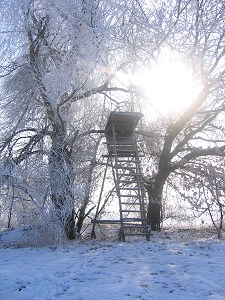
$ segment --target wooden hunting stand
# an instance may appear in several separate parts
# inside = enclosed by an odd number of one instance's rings
[[[104,132],[105,134],[108,153],[106,156],[107,160],[102,186],[99,199],[95,216],[93,220],[93,226],[91,236],[95,238],[95,227],[97,223],[106,224],[120,224],[119,237],[120,240],[125,241],[125,236],[145,236],[148,241],[150,237],[150,228],[147,217],[146,208],[144,183],[142,177],[139,155],[134,131],[142,115],[141,113],[135,112],[114,112],[116,111],[110,113]],[[102,193],[106,178],[107,170],[109,166],[111,167],[115,188],[119,203],[119,220],[103,220],[99,219],[99,213],[101,209]]]

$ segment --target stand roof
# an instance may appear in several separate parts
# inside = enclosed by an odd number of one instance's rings
[[[132,136],[137,125],[143,114],[138,112],[117,112],[115,111],[110,113],[105,129],[105,134],[110,135],[114,134],[113,133],[113,126],[115,129],[115,133],[119,136]]]

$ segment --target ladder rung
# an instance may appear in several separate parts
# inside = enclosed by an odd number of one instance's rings
[[[103,154],[102,157],[107,158],[112,157],[116,158],[115,157],[114,153],[109,153],[111,154]],[[124,157],[136,159],[136,157],[134,156],[124,156],[122,155],[120,156],[117,154],[119,158],[121,157],[126,158]],[[140,154],[137,156],[141,157],[145,157],[145,155],[140,155]],[[128,162],[126,161],[133,162],[131,160],[127,160],[123,162]],[[136,151],[135,151],[136,153],[138,152]]]
[[[138,151],[135,149],[123,149],[122,147],[118,149],[116,149],[117,151],[116,152],[120,153],[120,152],[124,153],[122,152],[130,152],[135,153]]]
[[[149,219],[147,218],[123,218],[124,223],[125,222],[130,222],[128,221],[135,222],[146,221]]]
[[[110,142],[105,142],[103,143],[109,146],[116,146],[114,145],[118,146],[116,145],[121,146],[131,146],[129,145],[134,146],[135,144],[135,142],[133,141],[128,142],[116,141],[116,143]]]
[[[141,163],[141,161],[137,160],[117,160],[117,162],[126,163]]]
[[[97,219],[95,220],[91,220],[91,223],[108,224],[117,224],[122,222],[119,220],[105,220]]]
[[[132,202],[121,202],[121,205],[148,205],[146,203],[142,203]]]
[[[127,174],[129,173],[120,174],[120,173],[117,175],[122,176],[141,176],[141,177],[144,175],[140,174],[133,173]]]
[[[119,153],[117,151],[117,158],[120,157],[124,157],[122,158],[127,157],[131,158],[135,157],[135,153],[134,152],[130,153],[124,153],[123,151],[123,154],[121,150]],[[115,158],[115,154],[114,153],[111,155],[110,156]]]
[[[125,190],[138,191],[145,191],[145,189],[143,188],[137,188],[139,187],[135,188],[130,188],[124,187],[120,187],[121,190]]]
[[[131,167],[116,165],[118,166],[114,166],[114,168],[119,169],[134,170],[132,169],[139,170],[141,169],[138,167]]]
[[[120,152],[119,155],[117,152],[117,157],[120,157],[118,158],[122,157],[125,158],[123,157],[131,158],[135,158],[135,156],[123,155],[122,154],[121,156],[121,152],[125,152],[126,151],[117,151]],[[107,154],[103,154],[102,157],[107,158],[111,157],[115,158],[115,156],[114,151],[113,153]],[[134,153],[137,151],[132,151],[132,153]],[[140,156],[139,154],[140,157],[144,157],[144,155]],[[123,161],[126,162],[131,160],[125,160],[127,161]],[[120,161],[119,159],[118,161]]]
[[[126,197],[139,198],[143,198],[143,196],[141,195],[120,195],[120,197]]]
[[[129,169],[133,170],[131,169],[138,169],[139,171],[140,167],[134,166],[120,165],[116,164],[118,165],[114,167],[116,167]],[[119,161],[116,162],[119,163]]]
[[[108,166],[116,169],[123,169],[130,170],[135,169],[136,170],[140,170],[140,167],[133,166],[135,167],[130,166],[120,165],[112,164],[108,164]]]
[[[123,223],[123,225],[121,225],[121,227],[122,229],[125,225],[125,227],[128,226],[126,227],[135,226],[133,227],[137,226],[141,226],[141,228],[145,228],[148,229],[147,221],[145,221],[144,224],[140,223],[130,223],[132,222]]]
[[[121,212],[135,213],[144,213],[147,211],[143,210],[121,210]]]
[[[126,151],[126,148],[131,148],[135,150],[137,150],[137,148],[135,144],[133,143],[106,143],[109,149],[113,149],[117,148],[121,149],[119,148],[123,149],[124,147]]]

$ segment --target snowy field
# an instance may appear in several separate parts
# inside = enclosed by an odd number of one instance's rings
[[[207,238],[203,240],[183,238],[177,235],[170,235],[163,233],[155,233],[152,237],[150,243],[141,238],[137,241],[119,242],[107,240],[75,241],[63,246],[57,247],[33,248],[21,248],[15,247],[16,235],[20,232],[13,231],[9,233],[0,235],[0,300],[7,300],[49,300],[53,299],[64,300],[100,300],[104,299],[115,300],[119,299],[166,300],[170,299],[177,300],[206,300],[225,300],[225,242]]]

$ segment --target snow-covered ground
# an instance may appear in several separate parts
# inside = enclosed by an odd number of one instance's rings
[[[188,240],[173,235],[169,236],[163,233],[155,233],[150,242],[140,239],[138,241],[118,242],[108,240],[75,241],[61,247],[30,248],[4,247],[11,242],[11,247],[19,231],[1,235],[0,242],[0,291],[0,300],[43,300],[57,299],[62,300],[100,300],[104,299],[115,300],[122,299],[162,300],[166,299],[189,300],[225,300],[225,243],[214,239],[198,240],[194,239]]]

